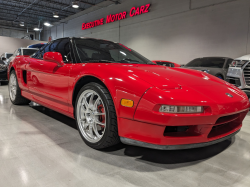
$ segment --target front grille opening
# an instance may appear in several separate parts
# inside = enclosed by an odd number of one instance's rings
[[[164,133],[179,132],[184,132],[188,130],[190,128],[187,126],[167,126],[165,129]]]
[[[194,134],[192,133],[193,134],[189,133],[188,129],[189,130],[190,129],[189,126],[166,126],[164,133],[164,136],[174,136],[172,137],[181,136],[190,136]]]
[[[241,126],[242,123],[241,114],[234,114],[236,115],[225,116],[218,119],[215,125],[212,129],[208,135],[208,138],[215,138],[220,136],[224,134],[226,134],[232,131]]]
[[[236,114],[232,115],[220,117],[216,122],[215,125],[218,125],[228,123],[235,120],[240,117],[240,114]]]
[[[231,77],[226,77],[226,81],[230,83],[231,84],[235,85],[237,87],[241,86],[241,83],[239,78]]]
[[[250,64],[249,62],[245,68],[244,67],[243,73],[244,71],[244,76],[246,84],[249,86],[250,86]]]

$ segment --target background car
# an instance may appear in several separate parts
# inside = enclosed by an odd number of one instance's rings
[[[250,97],[250,54],[239,57],[238,57],[239,58],[234,59],[230,66],[227,74],[226,81],[236,86],[241,89]]]
[[[38,48],[39,49],[47,44],[48,43],[39,43],[37,44],[33,44],[26,47],[28,48]]]
[[[17,56],[22,55],[29,56],[33,54],[39,50],[38,48],[24,48],[22,47],[14,51],[13,55],[7,60],[7,64]]]
[[[17,56],[22,55],[29,56],[36,52],[37,50],[38,52],[38,49],[30,48],[20,48],[18,49],[14,52],[12,56],[9,57],[9,55],[12,53],[7,53],[9,54],[5,56],[8,56],[9,58],[4,61],[0,61],[0,82],[3,81],[8,81],[7,74],[7,70],[9,62],[15,58]]]
[[[80,135],[85,143],[95,149],[101,149],[112,146],[120,142],[133,145],[163,150],[195,148],[214,144],[230,138],[240,131],[242,122],[248,112],[250,106],[247,96],[241,90],[230,84],[204,72],[181,68],[167,68],[157,65],[133,50],[128,48],[121,44],[105,40],[86,38],[61,38],[49,43],[32,56],[18,56],[10,62],[8,69],[9,85],[9,93],[11,102],[16,105],[27,104],[31,101],[52,109],[75,119]]]
[[[152,62],[156,63],[157,65],[161,65],[169,67],[180,67],[180,65],[179,64],[168,61],[158,60],[153,60]]]
[[[12,53],[4,52],[6,53],[3,53],[0,57],[1,60],[6,64],[8,59],[14,54]]]
[[[205,72],[206,72],[219,78],[225,80],[229,66],[232,62],[233,60],[232,58],[224,57],[204,57],[202,58],[197,58],[191,61],[182,67],[185,68],[199,70]]]

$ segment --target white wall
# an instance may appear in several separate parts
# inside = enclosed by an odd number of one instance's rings
[[[27,47],[29,45],[39,43],[43,43],[43,41],[37,41],[33,40],[21,39],[9,37],[0,36],[0,55],[5,52],[8,52],[12,53],[17,49],[21,47]]]
[[[81,36],[105,39],[120,42],[134,49],[143,55],[151,59],[167,60],[179,63],[184,64],[197,57],[212,56],[225,56],[234,58],[246,54],[250,53],[250,31],[249,27],[250,21],[250,0],[135,0],[123,0],[122,4],[109,6],[89,13],[86,9],[86,14],[54,27],[43,33],[43,40],[47,40],[50,35],[54,39],[64,37],[83,37]],[[149,13],[130,18],[129,16],[123,20],[82,31],[80,26],[84,22],[90,22],[108,15],[130,10],[134,6],[140,6],[148,3],[152,3]]]

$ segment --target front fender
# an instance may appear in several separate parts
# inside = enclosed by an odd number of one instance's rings
[[[125,71],[118,68],[115,68],[106,64],[76,64],[74,68],[72,68],[71,74],[69,82],[70,90],[70,95],[72,96],[75,87],[78,81],[83,78],[91,76],[96,78],[103,82],[109,91],[114,103],[116,111],[117,117],[124,118],[133,119],[134,114],[137,106],[142,96],[152,85],[144,81],[137,77],[133,76],[133,74]],[[128,99],[133,101],[134,103],[133,107],[125,107],[120,105],[121,99]],[[72,97],[71,100],[72,103]]]

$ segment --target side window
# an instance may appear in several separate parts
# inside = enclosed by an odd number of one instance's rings
[[[44,50],[45,51],[49,52],[48,51],[49,47],[51,43],[49,43],[47,44],[38,51],[33,55],[32,54],[32,58],[43,59]]]
[[[51,47],[51,51],[62,53],[61,54],[63,58],[63,60],[66,64],[68,62],[72,62],[70,50],[70,41],[67,37],[66,39],[62,39],[57,42],[53,43]]]
[[[225,68],[228,69],[230,64],[232,63],[233,59],[228,59],[226,63]]]

